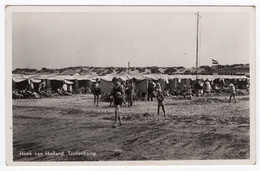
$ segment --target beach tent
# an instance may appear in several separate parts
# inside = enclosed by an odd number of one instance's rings
[[[187,85],[191,85],[193,88],[196,81],[196,75],[169,75],[169,88],[172,90],[178,87],[178,86],[182,87],[184,85],[189,86]],[[235,79],[235,80],[244,81],[248,79],[246,76],[227,75],[198,75],[198,79],[202,81],[210,80],[209,81],[219,80],[217,81],[222,80],[223,82],[228,81]]]
[[[47,89],[50,88],[55,91],[57,91],[57,89],[61,89],[63,85],[64,81],[65,80],[61,77],[55,74],[51,75],[42,75],[41,78],[42,78],[47,81],[46,82]]]
[[[114,77],[119,78],[124,81],[129,80],[135,80],[133,81],[134,87],[134,89],[138,89],[139,94],[140,93],[148,91],[147,90],[147,83],[146,78],[145,78],[140,74],[138,74],[122,72],[123,73],[113,74],[108,74],[104,76],[90,76],[89,79],[91,79],[93,83],[94,82],[96,81],[96,78],[98,78],[100,79],[101,87],[101,92],[103,93],[107,93],[111,92],[112,86],[113,88],[113,84],[112,80]]]
[[[172,92],[174,89],[178,89],[176,88],[180,85],[179,84],[183,78],[182,75],[168,75],[169,84],[168,84],[167,88],[171,90]]]
[[[28,77],[22,74],[13,74],[12,77],[12,81],[13,89],[23,90],[27,88],[28,88],[29,83],[28,78]]]
[[[166,87],[166,84],[170,82],[169,81],[168,75],[162,75],[150,74],[146,74],[142,76],[148,80],[153,80],[153,82],[158,83],[162,86],[161,87],[162,91],[164,91]]]
[[[98,78],[100,79],[101,91],[103,93],[107,93],[111,92],[111,90],[113,86],[112,78],[113,79],[115,77],[122,79],[124,81],[126,81],[128,78],[126,74],[127,73],[120,73],[118,74],[108,74],[104,76],[100,77],[96,77],[94,78]]]
[[[129,80],[131,79],[133,80],[134,88],[134,89],[138,91],[137,92],[138,94],[136,95],[140,97],[142,94],[147,93],[147,90],[148,80],[140,74],[138,73],[128,73],[126,74]]]
[[[73,75],[76,84],[75,84],[78,88],[82,88],[82,86],[85,90],[86,92],[86,89],[91,87],[92,85],[90,77],[89,79],[90,75],[82,75],[78,73],[77,73]]]
[[[52,75],[38,75],[32,78],[34,78],[34,79],[42,81],[42,80],[46,82],[46,87],[48,88],[46,89],[51,88],[56,91],[57,89],[61,89],[63,86],[63,84],[67,84],[68,86],[69,87],[73,85],[74,83],[68,80],[64,79],[64,76],[55,74],[50,74]]]
[[[40,80],[35,79],[36,75],[32,75],[16,74],[12,74],[12,84],[14,89],[23,90],[28,88],[30,90],[34,90],[35,85],[41,82]]]

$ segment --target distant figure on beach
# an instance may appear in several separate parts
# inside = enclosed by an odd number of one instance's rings
[[[112,127],[115,128],[116,126],[117,120],[119,120],[119,124],[121,127],[122,123],[120,113],[120,107],[122,106],[124,93],[123,86],[121,84],[119,79],[115,77],[112,80],[113,84],[114,84],[111,94],[112,94],[114,98],[115,112],[115,118],[114,123]]]
[[[153,94],[154,88],[154,84],[152,80],[149,80],[148,85],[148,102],[150,98],[151,100],[152,102],[153,100]]]
[[[165,115],[164,100],[165,98],[162,92],[162,91],[161,87],[159,83],[157,83],[155,88],[157,101],[158,103],[157,113],[159,116],[160,110],[160,108],[161,106],[164,114],[164,118],[166,115]]]
[[[126,87],[126,82],[120,78],[118,78],[119,81],[122,87],[124,93],[122,97],[122,102],[124,105],[125,107],[126,105],[126,93],[125,95]]]
[[[210,95],[211,91],[211,86],[209,80],[207,79],[204,84],[204,89],[206,94],[209,95]]]
[[[99,103],[99,97],[101,93],[100,82],[98,78],[96,78],[96,82],[93,84],[92,88],[92,92],[94,96],[94,105],[97,105],[98,107]]]
[[[126,82],[126,86],[125,91],[127,96],[128,106],[129,107],[131,107],[133,104],[133,96],[134,86],[132,80],[127,80]]]
[[[109,104],[110,108],[114,102],[114,97],[112,93],[113,89],[113,87],[111,87],[111,90],[109,94],[110,106]]]
[[[236,103],[235,94],[236,94],[236,90],[234,84],[230,83],[228,86],[228,90],[230,94],[229,103],[231,102],[231,98],[233,97],[235,103]]]

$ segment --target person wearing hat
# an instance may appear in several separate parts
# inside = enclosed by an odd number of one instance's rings
[[[121,84],[119,79],[115,77],[112,80],[113,84],[114,84],[111,94],[112,94],[114,98],[115,112],[115,118],[114,123],[112,127],[115,128],[116,126],[117,120],[119,120],[119,124],[121,127],[122,123],[120,113],[120,106],[121,106],[123,102],[124,90],[122,85]]]
[[[96,82],[93,84],[92,88],[92,92],[94,96],[94,105],[97,105],[98,107],[99,103],[99,97],[101,93],[100,84],[100,82],[98,78],[96,78]]]

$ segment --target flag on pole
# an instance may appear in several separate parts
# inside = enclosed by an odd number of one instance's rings
[[[212,59],[212,64],[217,64],[218,65],[219,64],[217,60]]]

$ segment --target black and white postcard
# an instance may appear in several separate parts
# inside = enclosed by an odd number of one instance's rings
[[[226,164],[251,165],[255,163],[256,144],[255,139],[255,104],[255,8],[251,6],[6,6],[6,136],[7,148],[6,152],[8,165],[143,165],[151,164],[156,165],[197,165]]]

